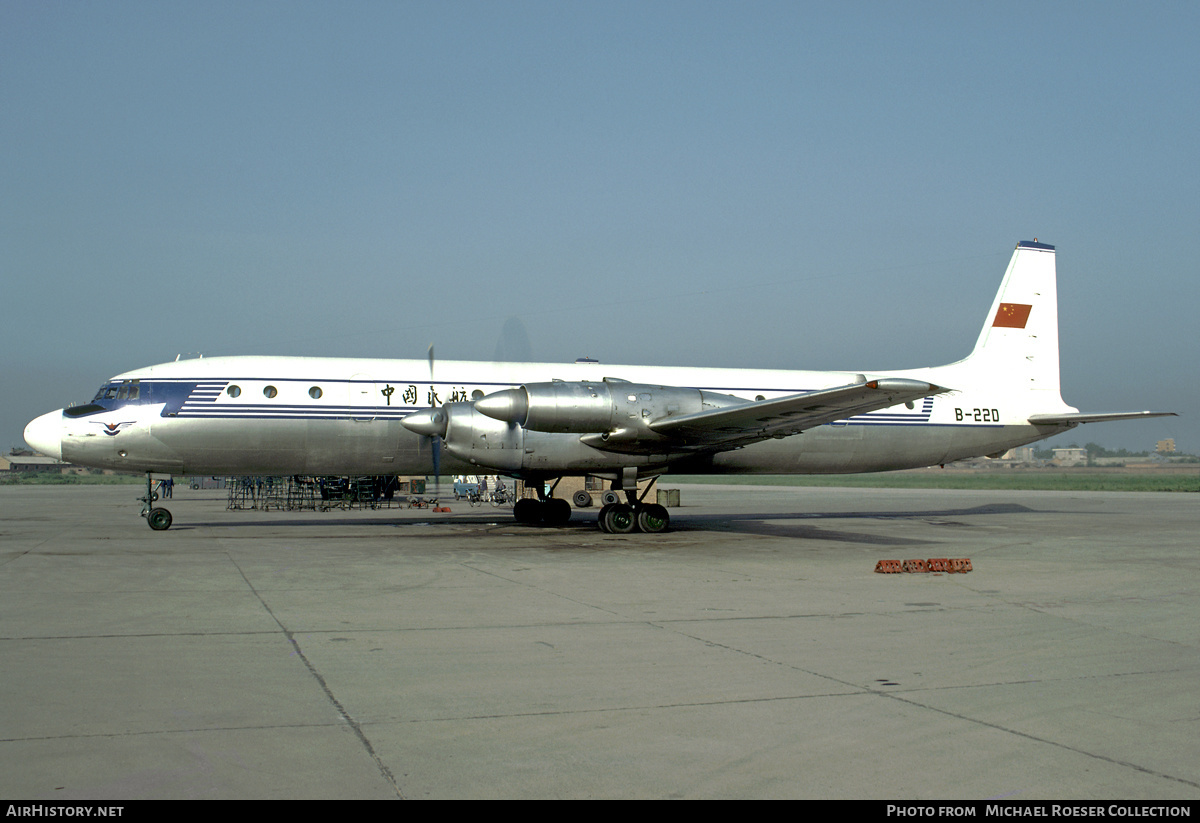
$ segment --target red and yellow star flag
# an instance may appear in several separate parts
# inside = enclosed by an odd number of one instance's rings
[[[1001,303],[992,327],[1016,328],[1021,329],[1025,328],[1032,306],[1025,304]]]

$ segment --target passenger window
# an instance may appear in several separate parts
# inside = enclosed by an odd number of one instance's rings
[[[226,391],[227,395],[232,398],[236,398],[240,396],[241,390],[239,386],[234,385],[230,385]]]
[[[308,393],[311,398],[315,400],[321,398],[323,393],[319,387],[314,386],[309,389]]]
[[[273,398],[277,396],[277,389],[273,386],[268,385],[263,389],[263,393],[265,397],[269,398]]]

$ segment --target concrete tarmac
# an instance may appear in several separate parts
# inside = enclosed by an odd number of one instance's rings
[[[506,509],[344,511],[325,513],[226,511],[223,493],[176,486],[171,530],[153,533],[139,517],[138,487],[0,487],[0,797],[47,801],[159,798],[585,798],[1190,799],[1200,798],[1200,500],[1189,494],[869,490],[684,485],[669,534],[616,536],[597,531],[592,510],[561,529],[517,526]],[[970,557],[969,574],[876,575],[877,559]]]

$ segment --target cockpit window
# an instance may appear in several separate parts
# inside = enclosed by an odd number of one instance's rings
[[[103,400],[139,400],[140,386],[140,380],[134,379],[103,385],[91,402],[96,403]]]

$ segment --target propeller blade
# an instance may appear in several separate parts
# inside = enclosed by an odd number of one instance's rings
[[[431,450],[435,479],[435,494],[440,495],[440,455],[441,437],[445,435],[445,415],[441,414],[443,422],[439,434],[431,437]],[[435,361],[434,344],[430,343],[428,352],[431,409],[432,403],[434,380],[434,365]]]

